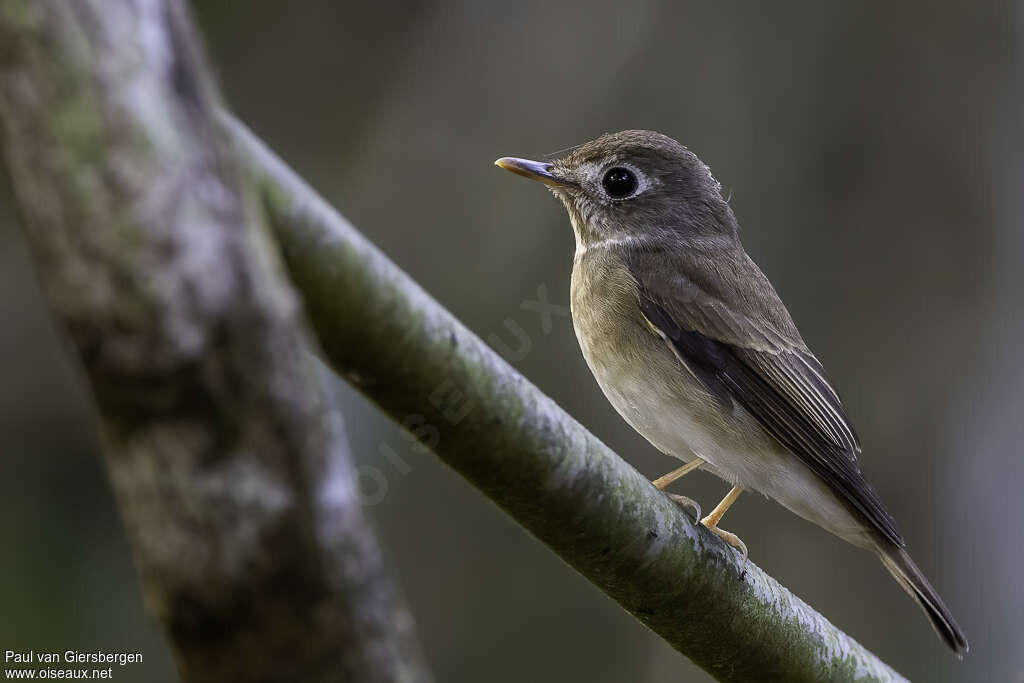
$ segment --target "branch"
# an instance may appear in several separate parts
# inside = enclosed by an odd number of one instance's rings
[[[240,123],[223,114],[223,124],[264,191],[265,203],[287,264],[332,366],[440,457],[599,588],[678,650],[722,681],[902,681],[902,677],[751,563],[742,571],[735,553],[702,527],[696,527],[676,505],[505,362],[373,246]]]
[[[139,568],[147,607],[167,625],[185,681],[354,681],[375,683],[428,681],[412,632],[411,621],[384,572],[378,547],[358,505],[344,432],[314,373],[296,300],[279,263],[258,202],[245,183],[213,120],[218,102],[180,0],[4,0],[0,7],[0,103],[6,161],[40,278],[53,312],[79,354],[100,414],[108,469]]]

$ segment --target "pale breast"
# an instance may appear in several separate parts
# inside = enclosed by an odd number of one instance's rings
[[[637,284],[625,267],[612,260],[585,256],[577,260],[573,271],[571,303],[574,327],[585,359],[606,397],[628,423],[662,452],[684,460],[692,459],[694,451],[713,462],[706,454],[714,450],[721,439],[715,432],[727,427],[728,416],[722,414],[722,408],[695,377],[687,371],[663,340],[655,334],[641,314],[637,305]]]
[[[709,470],[733,484],[762,492],[801,516],[853,542],[859,543],[862,526],[819,478],[800,461],[771,438],[747,411],[737,404],[722,405],[686,367],[665,341],[648,326],[636,303],[636,283],[627,270],[612,259],[593,259],[587,254],[575,262],[572,276],[571,307],[575,331],[586,361],[607,399],[626,422],[664,454],[689,462],[696,454],[710,463]]]

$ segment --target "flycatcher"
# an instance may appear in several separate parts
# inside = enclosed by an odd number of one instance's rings
[[[863,475],[856,458],[861,449],[857,434],[817,358],[811,353],[774,288],[742,247],[737,220],[706,165],[677,141],[655,132],[635,130],[602,136],[549,163],[506,157],[495,162],[500,167],[546,184],[567,209],[577,242],[571,281],[571,306],[574,328],[586,361],[607,398],[625,420],[660,451],[687,463],[653,483],[659,490],[694,469],[704,468],[732,484],[732,490],[701,524],[747,555],[739,537],[717,527],[723,515],[744,489],[753,489],[854,545],[874,551],[898,582],[921,606],[939,635],[959,657],[968,651],[968,642],[949,610],[909,556],[895,522]],[[698,506],[679,495],[673,499]]]

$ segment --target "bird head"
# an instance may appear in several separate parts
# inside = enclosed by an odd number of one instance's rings
[[[721,187],[705,164],[692,152],[672,138],[653,131],[628,130],[605,135],[577,147],[563,157],[550,161],[536,161],[505,156],[494,163],[501,168],[543,183],[563,202],[569,214],[579,247],[585,248],[602,241],[640,242],[667,239],[674,241],[703,240],[710,238],[735,238],[738,230],[731,210],[721,194]]]

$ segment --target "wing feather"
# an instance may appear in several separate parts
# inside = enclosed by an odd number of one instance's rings
[[[901,547],[903,542],[893,519],[862,475],[856,456],[860,449],[859,439],[839,399],[818,362],[796,334],[786,334],[768,321],[739,312],[712,298],[696,296],[694,289],[674,288],[676,292],[690,292],[687,296],[670,300],[652,295],[638,276],[641,285],[638,303],[643,314],[697,377],[723,402],[735,401],[744,407],[772,437],[793,453],[859,512],[883,535]]]

